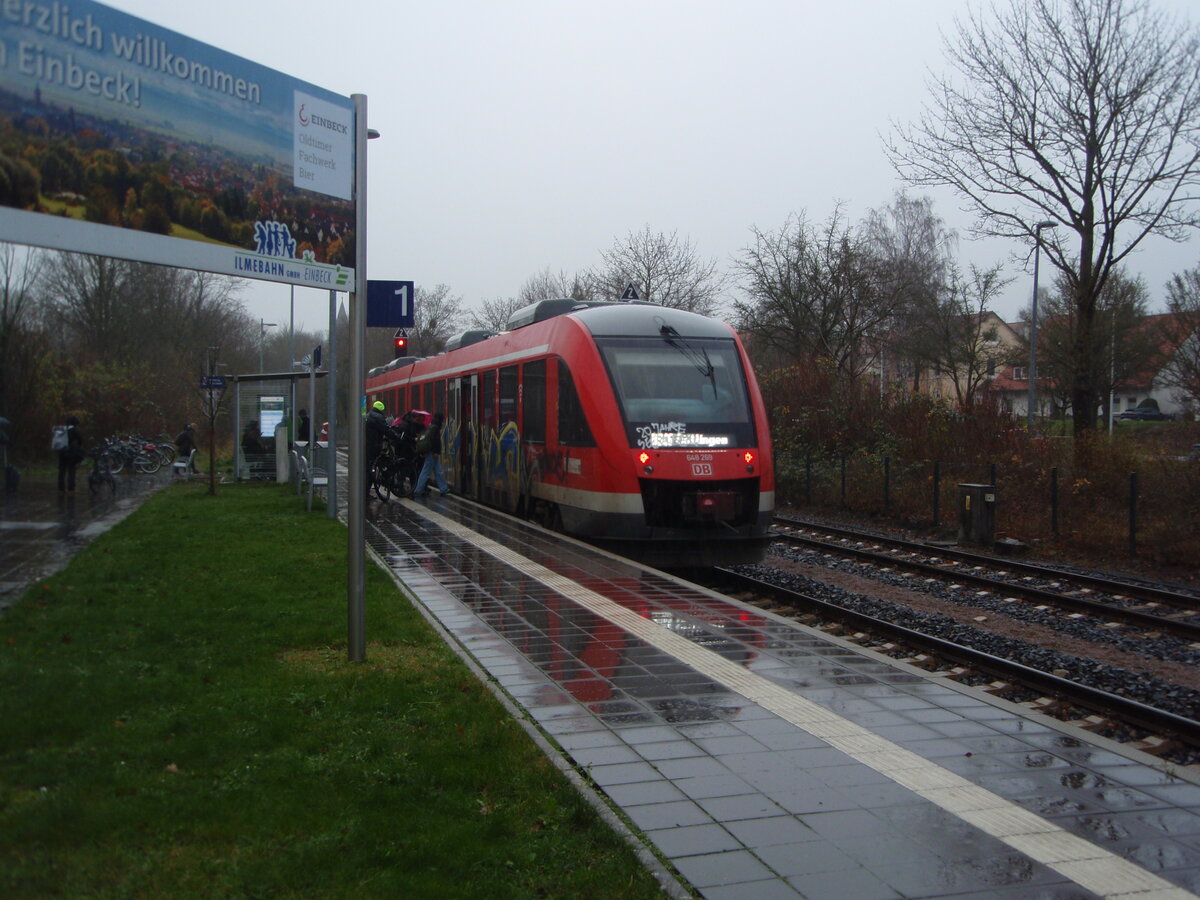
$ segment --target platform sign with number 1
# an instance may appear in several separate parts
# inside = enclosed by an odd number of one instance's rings
[[[415,327],[414,292],[414,281],[388,281],[368,280],[366,327],[410,328]]]

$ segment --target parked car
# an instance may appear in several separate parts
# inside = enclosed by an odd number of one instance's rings
[[[1153,407],[1138,407],[1136,408],[1124,411],[1115,415],[1115,420],[1132,421],[1173,421],[1176,415],[1169,413],[1165,413]]]

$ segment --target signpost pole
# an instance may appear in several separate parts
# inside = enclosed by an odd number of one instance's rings
[[[328,354],[326,366],[327,374],[327,405],[326,414],[328,418],[329,428],[327,439],[328,474],[327,495],[327,517],[331,519],[336,518],[337,502],[336,451],[336,421],[337,417],[336,396],[336,378],[337,366],[336,343],[336,291],[329,290],[329,319]]]
[[[366,479],[364,419],[356,413],[364,388],[365,364],[365,316],[367,301],[366,245],[367,147],[367,96],[354,93],[355,151],[355,173],[354,186],[356,221],[355,234],[356,259],[354,292],[350,295],[350,390],[355,401],[347,425],[349,433],[348,450],[348,661],[365,662],[365,603],[364,596]]]

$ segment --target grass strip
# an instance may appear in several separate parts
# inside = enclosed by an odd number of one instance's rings
[[[304,499],[277,485],[224,486],[215,499],[196,483],[171,486],[80,552],[66,569],[34,587],[0,618],[0,897],[659,897],[662,891],[634,854],[535,747],[521,728],[375,566],[367,566],[368,661],[354,665],[345,660],[346,602],[345,529],[322,514],[304,514]]]

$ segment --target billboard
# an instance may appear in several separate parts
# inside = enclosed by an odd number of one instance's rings
[[[90,0],[0,0],[0,240],[329,289],[353,290],[355,265],[354,110],[351,100]]]

